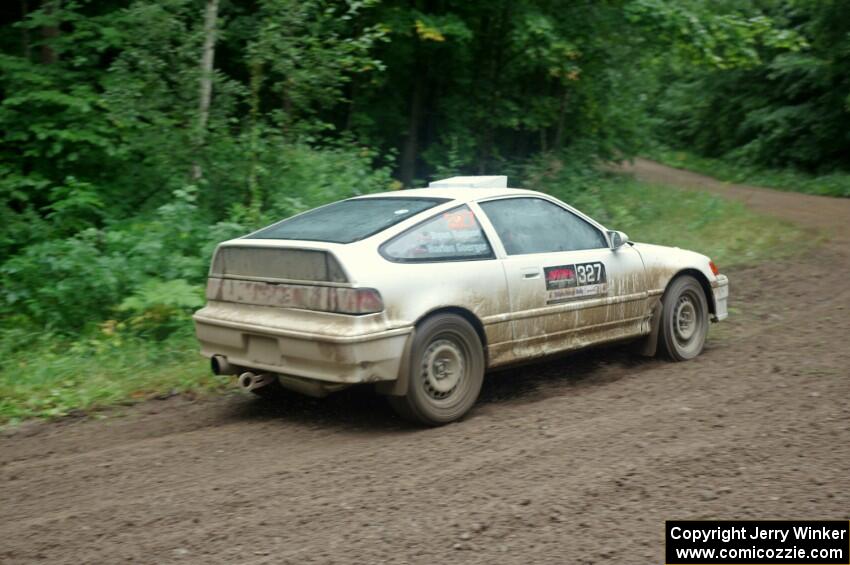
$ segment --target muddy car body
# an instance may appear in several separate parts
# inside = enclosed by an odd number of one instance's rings
[[[642,339],[645,352],[653,354],[657,346],[675,360],[691,359],[701,351],[709,322],[725,319],[728,282],[705,256],[687,250],[630,242],[623,233],[610,230],[559,200],[535,191],[505,188],[506,177],[457,177],[434,183],[428,188],[361,196],[307,212],[217,247],[207,285],[207,305],[194,315],[198,340],[217,373],[240,374],[241,385],[260,394],[281,386],[319,395],[353,384],[374,382],[402,414],[426,424],[440,424],[460,417],[475,402],[485,370],[614,340]]]

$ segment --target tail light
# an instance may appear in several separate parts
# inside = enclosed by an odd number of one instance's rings
[[[206,294],[208,300],[249,304],[282,308],[289,308],[356,315],[378,313],[384,310],[383,300],[378,290],[371,288],[334,287],[322,285],[276,283],[261,281],[254,281],[209,277]]]
[[[712,273],[716,276],[720,274],[720,270],[719,269],[714,262],[710,260],[709,262],[709,266]]]
[[[380,312],[384,310],[384,306],[381,295],[376,289],[368,288],[339,288],[335,290],[336,302],[334,312],[346,314],[368,314]]]

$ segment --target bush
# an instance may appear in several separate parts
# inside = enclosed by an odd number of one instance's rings
[[[0,266],[0,312],[17,324],[29,325],[64,334],[72,334],[121,312],[117,306],[152,279],[178,280],[197,285],[202,282],[210,252],[217,240],[231,237],[244,229],[239,226],[220,224],[210,226],[204,223],[194,204],[194,191],[190,188],[176,192],[173,203],[160,207],[151,217],[115,223],[104,229],[88,228],[70,238],[46,241],[29,246]]]
[[[0,279],[2,283],[2,313],[19,321],[26,321],[62,332],[79,330],[91,319],[99,319],[108,314],[109,305],[116,304],[126,287],[127,265],[126,257],[104,254],[104,232],[89,228],[73,238],[44,242],[29,247],[0,267]]]
[[[273,221],[332,201],[364,194],[401,188],[400,184],[391,178],[391,172],[388,166],[372,168],[377,155],[369,148],[335,146],[317,150],[304,145],[291,145],[278,153],[279,162],[275,163],[274,176],[268,180],[268,220]]]
[[[0,313],[7,321],[2,327],[21,326],[43,329],[68,336],[81,333],[105,320],[128,322],[128,327],[151,337],[164,338],[188,320],[187,313],[201,305],[202,288],[212,252],[218,243],[292,214],[338,199],[397,187],[386,168],[371,168],[376,155],[368,149],[344,147],[312,148],[305,145],[291,145],[283,150],[264,154],[263,177],[265,197],[260,218],[252,216],[244,206],[235,206],[230,220],[212,223],[214,215],[199,206],[199,188],[191,185],[175,190],[170,201],[152,212],[121,220],[109,220],[104,228],[88,227],[69,237],[47,240],[29,245],[0,265]],[[78,218],[87,200],[68,198],[75,205],[59,209],[57,213],[72,213]]]
[[[189,321],[191,312],[201,307],[204,303],[203,291],[199,286],[190,284],[182,279],[163,281],[155,278],[145,282],[130,295],[122,301],[117,310],[130,315],[129,326],[143,335],[149,335],[158,339],[163,339]]]

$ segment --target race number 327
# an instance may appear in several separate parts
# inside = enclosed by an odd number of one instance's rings
[[[600,262],[591,262],[593,263],[576,264],[575,267],[577,282],[579,286],[603,283],[606,282],[605,269],[604,264]]]

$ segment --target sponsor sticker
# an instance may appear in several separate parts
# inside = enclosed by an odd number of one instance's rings
[[[604,263],[600,262],[585,263],[553,266],[544,268],[547,296],[547,304],[554,304],[584,297],[603,295],[607,293],[607,277]]]
[[[467,209],[462,209],[444,213],[443,216],[446,221],[448,229],[453,231],[460,230],[476,230],[477,232],[478,227],[472,212]]]

